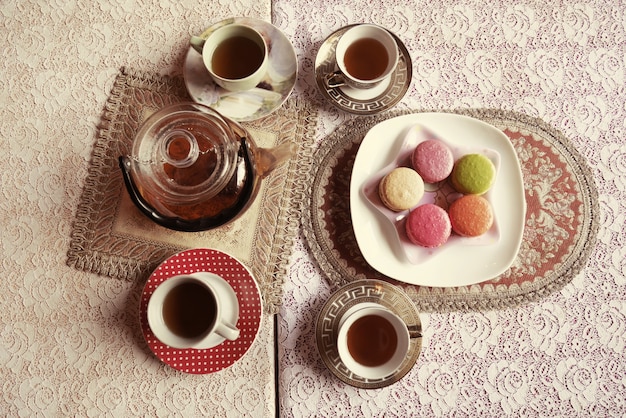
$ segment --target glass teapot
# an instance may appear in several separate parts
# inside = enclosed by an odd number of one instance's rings
[[[261,179],[291,156],[296,146],[289,141],[273,149],[258,148],[247,130],[237,123],[224,117],[210,107],[196,103],[186,102],[167,106],[153,114],[143,123],[133,141],[131,155],[119,157],[119,163],[129,195],[137,207],[152,220],[169,229],[191,232],[213,229],[232,221],[242,214],[250,205],[258,192]]]

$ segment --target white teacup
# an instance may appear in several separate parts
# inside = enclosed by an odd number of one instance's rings
[[[341,36],[336,46],[335,57],[339,70],[327,75],[326,80],[328,87],[333,88],[345,85],[358,89],[369,89],[377,86],[390,77],[398,65],[399,53],[396,41],[389,31],[379,26],[371,24],[360,24],[349,29]]]
[[[228,283],[220,277],[212,273],[204,272],[199,272],[191,274],[175,276],[164,281],[155,290],[148,301],[147,314],[148,323],[152,331],[161,342],[173,348],[207,348],[227,339],[234,340],[238,338],[240,332],[234,324],[229,322],[229,318],[225,318],[226,304],[237,303],[236,295]]]
[[[400,317],[383,306],[372,303],[361,303],[347,312],[345,316],[340,320],[337,344],[339,356],[346,367],[353,373],[367,379],[380,379],[390,375],[399,369],[408,354],[410,346],[410,337],[408,327]]]
[[[225,89],[233,92],[249,90],[258,85],[267,73],[269,59],[268,46],[261,33],[249,26],[241,24],[228,24],[217,29],[210,34],[206,40],[195,36],[190,41],[192,47],[202,54],[203,62],[214,82]]]

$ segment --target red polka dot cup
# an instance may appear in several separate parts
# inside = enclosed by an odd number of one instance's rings
[[[226,340],[237,340],[240,332],[236,325],[238,318],[238,302],[235,292],[229,284],[219,276],[208,272],[195,272],[197,273],[174,276],[164,281],[157,287],[148,301],[147,312],[148,323],[155,336],[163,343],[174,348],[185,349],[190,348],[205,349],[217,345]]]

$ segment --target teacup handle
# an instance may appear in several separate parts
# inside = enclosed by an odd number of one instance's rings
[[[203,48],[206,41],[206,40],[198,36],[192,36],[190,40],[190,43],[191,47],[201,54],[203,53]]]
[[[421,325],[408,325],[407,328],[409,332],[409,335],[411,339],[420,338],[422,337],[421,329]]]
[[[229,340],[235,340],[239,337],[240,331],[239,329],[235,328],[231,325],[223,323],[219,323],[215,331],[217,334]]]
[[[325,79],[324,80],[328,88],[336,88],[342,86],[346,84],[345,78],[341,71],[338,70],[331,73],[325,75]]]

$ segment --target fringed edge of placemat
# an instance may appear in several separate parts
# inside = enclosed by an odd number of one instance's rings
[[[295,158],[288,163],[293,167],[288,172],[293,178],[293,188],[284,191],[288,194],[287,200],[293,202],[277,221],[277,225],[282,225],[283,229],[282,239],[278,242],[274,242],[270,259],[275,261],[276,265],[272,279],[276,285],[270,288],[271,292],[265,294],[266,302],[274,308],[271,313],[277,313],[279,308],[282,304],[283,287],[289,272],[290,257],[286,256],[292,254],[295,239],[298,233],[301,223],[301,203],[305,197],[310,184],[307,182],[308,176],[312,169],[314,145],[313,139],[317,125],[318,116],[309,103],[300,98],[293,97],[283,105],[292,111],[297,112],[300,122],[297,126],[294,141],[304,140],[300,144]]]
[[[124,271],[123,267],[126,267],[127,275],[122,279],[128,279],[136,274],[140,269],[139,263],[134,263],[129,259],[129,264],[134,266],[129,268],[122,263],[107,257],[101,257],[87,250],[86,246],[90,241],[92,233],[88,227],[91,213],[91,205],[97,203],[96,183],[104,171],[105,167],[102,163],[105,159],[107,148],[103,145],[102,140],[109,138],[114,127],[113,116],[123,100],[123,87],[126,83],[127,76],[126,69],[122,67],[114,80],[112,89],[105,103],[100,119],[100,123],[97,127],[98,131],[89,162],[87,174],[83,187],[80,202],[88,202],[78,206],[71,234],[70,248],[67,253],[67,265],[85,271],[96,271],[100,274],[107,275],[119,271]]]
[[[124,104],[127,99],[125,92],[125,86],[152,86],[168,94],[184,97],[187,93],[183,82],[180,78],[163,75],[156,76],[146,73],[132,70],[125,67],[121,67],[114,81],[113,86],[102,111],[100,123],[97,127],[98,133],[94,144],[80,201],[87,204],[79,204],[74,221],[66,263],[70,267],[85,271],[94,271],[100,275],[109,276],[113,275],[121,280],[132,280],[141,275],[145,275],[166,258],[166,253],[162,254],[158,259],[148,265],[132,258],[112,257],[91,251],[86,247],[90,242],[93,234],[90,230],[92,211],[92,205],[103,204],[97,191],[97,183],[103,174],[110,172],[110,167],[104,165],[108,149],[106,142],[112,140],[113,135],[124,130],[120,122],[114,121],[114,116]],[[177,249],[172,248],[171,254]]]

